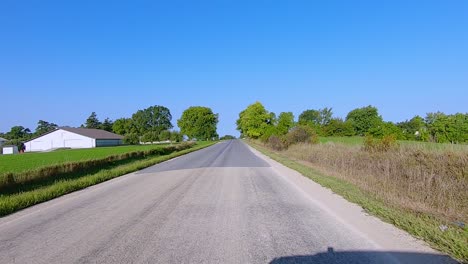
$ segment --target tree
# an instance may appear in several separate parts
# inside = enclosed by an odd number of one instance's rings
[[[323,127],[322,132],[324,136],[354,136],[355,134],[354,128],[352,123],[348,121],[344,122],[341,118],[332,118],[328,124]]]
[[[302,125],[323,126],[327,124],[331,121],[333,113],[332,112],[332,108],[329,108],[325,107],[327,108],[316,110],[310,109],[302,112],[299,117],[298,123]]]
[[[111,120],[108,118],[107,117],[101,125],[100,124],[100,129],[102,129],[106,131],[112,132],[113,130],[113,124],[112,120]]]
[[[35,135],[37,136],[42,135],[48,132],[55,130],[58,126],[58,125],[54,123],[50,123],[46,121],[42,120],[39,120],[35,131]]]
[[[162,130],[158,136],[159,141],[165,141],[170,140],[171,136],[171,132],[167,130],[164,130],[163,132]]]
[[[211,140],[218,137],[216,130],[218,121],[218,114],[214,114],[212,110],[208,107],[196,106],[192,106],[185,110],[180,118],[177,122],[182,134],[187,135],[188,139],[207,140]]]
[[[423,118],[419,116],[416,116],[412,118],[412,119],[397,123],[397,126],[401,129],[405,139],[410,140],[427,140],[427,130],[425,122]]]
[[[377,108],[370,106],[355,109],[349,112],[345,120],[352,123],[357,135],[361,136],[365,134],[372,128],[381,125],[383,121],[381,116],[379,116]]]
[[[220,136],[220,140],[229,140],[236,139],[236,137],[231,135],[225,135],[221,137]]]
[[[156,132],[158,135],[161,131],[171,129],[173,126],[171,122],[172,116],[169,109],[163,106],[155,105],[142,110],[138,110],[137,112],[132,115],[133,124],[134,124],[137,132],[141,135],[149,131]]]
[[[138,131],[137,130],[132,119],[130,118],[120,118],[116,120],[115,121],[112,125],[112,131],[117,134],[122,135],[126,135],[131,133],[135,133]]]
[[[463,114],[459,113],[452,115],[447,115],[441,112],[434,113],[428,113],[426,117],[426,121],[429,135],[430,135],[430,140],[440,143],[461,143],[468,142],[468,114]]]
[[[13,126],[10,130],[10,131],[6,133],[6,135],[9,140],[20,139],[25,139],[30,138],[31,134],[30,134],[31,132],[29,128],[25,128],[22,126]]]
[[[241,135],[256,139],[262,136],[266,132],[268,128],[274,124],[274,115],[268,112],[265,108],[259,101],[255,103],[250,105],[244,110],[239,114],[239,118],[236,123],[237,124],[237,128],[241,133]]]
[[[173,142],[182,142],[184,138],[182,134],[178,131],[171,131],[170,140]]]
[[[92,112],[90,116],[87,119],[85,125],[84,123],[84,127],[89,128],[95,129],[99,129],[101,125],[101,122],[98,120],[97,115],[95,112]]]
[[[404,135],[402,131],[398,126],[391,122],[381,122],[379,125],[372,127],[368,130],[368,134],[369,134],[376,138],[383,138],[387,136],[392,136],[396,139],[405,139]]]
[[[280,135],[284,135],[288,133],[290,129],[294,127],[294,116],[292,112],[281,112],[278,118],[277,126],[277,130],[279,134]]]

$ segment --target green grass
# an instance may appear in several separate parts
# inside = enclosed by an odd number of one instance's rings
[[[390,223],[427,242],[433,247],[452,256],[464,262],[468,262],[468,229],[452,226],[443,233],[438,226],[448,224],[430,216],[401,209],[389,206],[381,200],[374,196],[361,190],[357,187],[341,179],[325,175],[310,167],[295,161],[278,153],[268,149],[251,141],[246,142],[264,154],[288,167],[297,171],[314,181],[340,195],[349,201],[357,204],[364,208],[367,212],[378,217],[384,221]]]
[[[137,151],[143,151],[158,148],[165,145],[138,145],[134,146],[101,147],[98,148],[86,149],[77,149],[59,150],[51,152],[41,153],[28,153],[13,155],[0,155],[0,174],[9,173],[7,172],[17,173],[48,166],[71,162],[75,162],[89,160],[104,158],[113,155],[122,154]]]
[[[329,142],[338,143],[349,145],[362,145],[364,141],[364,137],[354,136],[352,137],[319,137],[319,142],[321,143],[325,143]]]
[[[66,177],[59,177],[46,180],[40,183],[35,183],[23,185],[17,188],[12,191],[6,192],[0,194],[0,216],[7,215],[22,209],[63,195],[81,189],[142,169],[167,160],[198,150],[215,144],[217,142],[198,142],[190,148],[179,151],[173,152],[167,155],[156,155],[148,156],[142,159],[136,160],[128,160],[115,163],[111,163],[107,166],[98,168],[91,170],[73,174]]]

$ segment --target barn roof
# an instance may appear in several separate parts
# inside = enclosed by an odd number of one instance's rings
[[[120,135],[103,130],[99,129],[79,128],[65,127],[61,127],[58,129],[60,129],[73,133],[81,135],[87,137],[95,139],[123,139],[124,137]]]

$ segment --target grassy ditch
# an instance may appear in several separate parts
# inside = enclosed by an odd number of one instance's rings
[[[60,169],[55,164],[50,171],[57,172],[62,171],[63,173],[50,174],[49,177],[27,178],[18,177],[18,181],[4,187],[0,194],[0,216],[10,214],[24,208],[58,197],[65,194],[91,186],[153,165],[212,145],[216,142],[198,142],[196,143],[187,143],[171,146],[159,147],[150,151],[137,152],[136,154],[118,155],[112,158],[99,159],[94,162],[85,161],[82,165],[66,166]],[[84,164],[90,165],[90,167],[84,168]],[[33,174],[41,176],[44,174]],[[38,173],[45,168],[37,171]]]
[[[156,148],[162,147],[164,145],[129,145],[125,146],[102,147],[85,149],[61,149],[45,153],[29,152],[17,155],[0,155],[0,174],[11,173],[19,173],[45,167],[67,163],[78,162],[105,158],[109,156],[122,154],[139,151],[147,151]]]
[[[453,217],[461,217],[461,223],[466,220],[466,211],[463,211],[466,206],[466,188],[462,186],[456,187],[449,181],[444,187],[456,188],[459,201],[452,200],[462,212],[454,212],[454,210],[438,210],[434,211],[423,203],[399,203],[389,202],[389,195],[381,195],[386,192],[387,187],[396,184],[391,182],[391,176],[375,184],[366,182],[370,177],[344,171],[347,166],[342,166],[343,172],[340,168],[338,174],[331,165],[337,160],[327,155],[321,160],[314,160],[310,158],[325,154],[319,152],[311,156],[304,154],[309,152],[300,148],[309,146],[291,146],[288,150],[280,151],[275,151],[257,142],[248,141],[249,144],[273,159],[299,172],[314,181],[340,195],[349,201],[360,205],[369,213],[406,231],[416,237],[423,239],[435,248],[444,252],[464,262],[468,262],[468,230],[466,226],[462,227],[453,222]],[[405,200],[407,193],[393,193],[394,197],[393,201],[400,199]],[[393,181],[405,185],[404,178],[393,177]],[[387,162],[375,165],[384,170],[389,168]],[[340,153],[348,160],[353,160],[350,153]],[[466,175],[462,173],[459,177],[465,177],[457,183],[466,184]],[[330,149],[336,153],[341,151],[335,147]],[[374,187],[379,188],[383,192],[372,191]],[[435,184],[430,184],[425,187],[435,188]],[[439,226],[447,226],[446,230],[442,231]],[[395,171],[389,170],[389,175],[394,175]],[[425,196],[430,197],[433,192],[428,192]],[[312,147],[314,152],[321,146]],[[362,164],[368,164],[373,162],[368,160]],[[436,180],[433,176],[428,183]],[[440,209],[442,205],[440,204],[435,207]],[[366,184],[373,188],[365,188]],[[363,181],[355,180],[362,177]],[[466,167],[466,162],[460,165]],[[355,175],[354,179],[348,175]],[[444,199],[440,195],[437,199]],[[454,181],[454,178],[447,180]],[[406,180],[407,185],[410,185]]]

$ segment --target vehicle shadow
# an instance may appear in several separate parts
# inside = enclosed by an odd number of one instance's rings
[[[279,257],[272,260],[269,264],[285,264],[292,263],[296,264],[317,263],[347,263],[351,264],[372,263],[408,263],[415,264],[422,263],[420,264],[443,263],[460,263],[447,255],[427,253],[413,252],[371,251],[334,251],[331,247],[325,252],[323,252],[312,255],[303,255]]]

